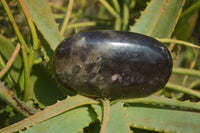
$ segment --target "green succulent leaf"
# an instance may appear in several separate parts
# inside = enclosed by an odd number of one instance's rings
[[[150,36],[160,38],[166,38],[170,37],[173,31],[182,10],[183,5],[185,0],[152,0],[151,2],[147,3],[147,8],[141,13],[141,17],[137,20],[136,21],[135,25],[130,29],[131,32],[135,32],[144,34]]]
[[[97,115],[97,119],[101,121],[102,121],[103,115],[102,116],[103,112],[102,107],[100,105],[92,104],[91,106],[96,113]]]
[[[65,98],[65,94],[62,91],[58,86],[55,79],[54,78],[53,79],[51,74],[45,66],[41,64],[40,64],[33,66],[31,75],[30,80],[30,88],[29,99],[31,99],[35,101],[37,103],[42,107],[49,106],[56,103],[58,101],[56,100],[61,100]],[[43,80],[44,79],[46,80]]]
[[[121,133],[128,133],[130,132],[129,123],[127,119],[127,115],[125,113],[125,109],[123,107],[123,103],[121,102],[118,102],[114,103],[111,105],[109,118],[108,123],[106,127],[106,133],[112,133],[110,132]]]
[[[0,98],[10,106],[16,110],[14,111],[16,111],[23,115],[27,117],[37,112],[36,110],[33,110],[35,109],[28,106],[22,101],[15,96],[14,94],[9,91],[1,81],[0,83]]]
[[[159,106],[159,105],[163,105],[174,106],[181,108],[186,108],[191,109],[200,110],[200,103],[193,102],[187,101],[181,101],[174,99],[167,98],[163,96],[161,96],[151,95],[153,96],[149,96],[144,98],[138,98],[132,99],[122,100],[122,102],[129,103],[136,103],[151,104],[155,105],[155,104]]]
[[[175,132],[188,133],[192,133],[199,132],[200,130],[199,122],[200,120],[199,113],[197,112],[182,110],[177,110],[172,108],[168,108],[153,106],[149,106],[138,104],[136,106],[136,104],[129,107],[126,107],[126,112],[128,115],[128,121],[131,122],[131,127],[133,127],[150,130],[162,132]]]
[[[186,1],[183,12],[181,15],[174,32],[173,34],[179,39],[184,40],[188,40],[188,39],[191,35],[192,34],[196,24],[198,18],[200,3],[200,1],[196,0],[192,0],[194,1]]]
[[[50,120],[54,117],[55,118],[54,121],[57,122],[58,122],[60,118],[59,115],[63,113],[67,115],[65,117],[69,116],[66,111],[68,111],[74,108],[79,107],[81,111],[79,113],[81,114],[82,111],[84,112],[88,110],[86,109],[83,110],[78,106],[80,106],[90,104],[98,104],[98,102],[92,99],[78,95],[73,97],[68,97],[68,98],[62,101],[58,101],[57,103],[53,105],[48,107],[45,109],[29,117],[20,122],[14,124],[5,128],[1,129],[0,130],[1,133],[14,132],[19,131],[26,128],[30,128],[30,130],[32,129],[31,126],[36,126],[34,125],[39,124],[45,121],[49,121]],[[87,111],[86,120],[87,121],[91,120],[91,116],[93,116],[93,115],[89,116]],[[88,126],[91,121],[87,123],[87,122],[84,123],[84,126]],[[75,118],[80,118],[78,117],[74,117],[73,116],[74,121],[78,121],[78,119],[74,119]],[[73,110],[70,114],[72,113],[73,115]],[[58,116],[58,120],[56,119]],[[85,117],[83,118],[84,120],[85,118]],[[40,128],[40,127],[41,126],[37,127]],[[56,127],[54,126],[53,126],[54,128]],[[50,121],[49,123],[51,123]],[[56,128],[58,128],[57,126]]]
[[[35,125],[32,126],[34,127],[28,128],[23,132],[28,133],[44,132],[53,133],[57,132],[61,133],[65,133],[67,132],[71,133],[74,133],[82,131],[84,127],[88,126],[88,124],[94,122],[96,119],[96,115],[92,110],[87,107],[83,106],[83,107],[76,108],[58,115],[58,116],[52,118],[48,120]]]
[[[24,1],[27,7],[28,11],[32,18],[34,23],[35,23],[38,29],[42,34],[49,44],[49,45],[52,50],[56,50],[55,49],[59,43],[63,40],[63,38],[58,30],[58,26],[55,22],[55,20],[52,13],[50,6],[47,0],[26,0]]]
[[[8,39],[2,35],[0,35],[0,52],[2,59],[3,59],[5,64],[7,63],[15,48],[14,44]],[[16,83],[18,82],[20,75],[20,74],[22,67],[22,60],[20,55],[17,55],[17,56],[9,73],[9,74],[11,77],[11,78],[9,81],[9,77],[7,77],[7,81],[10,83],[11,80],[12,82],[12,80]],[[4,66],[3,67],[1,63],[0,66],[1,70]]]
[[[123,106],[123,103],[119,101],[118,102],[114,102],[114,103],[110,105],[110,109],[109,116],[107,116],[108,118],[108,122],[106,126],[105,132],[108,133],[112,132],[119,133],[117,132],[121,133],[123,132],[124,133],[128,133],[130,132],[129,123],[127,117],[128,117]],[[100,105],[92,105],[93,108],[97,114],[99,120],[102,121],[102,109]]]

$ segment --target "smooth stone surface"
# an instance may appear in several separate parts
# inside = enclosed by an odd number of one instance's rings
[[[172,71],[172,58],[167,48],[160,42],[150,37],[136,33],[116,31],[89,31],[91,32],[78,33],[62,41],[55,51],[54,62],[54,69],[57,80],[64,86],[73,90],[82,95],[94,98],[104,98],[119,99],[141,97],[149,95],[161,89],[167,83]]]

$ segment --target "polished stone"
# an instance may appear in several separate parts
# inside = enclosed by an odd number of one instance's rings
[[[167,83],[172,71],[172,59],[169,51],[162,43],[150,37],[136,33],[116,31],[108,31],[93,31],[76,34],[62,41],[55,51],[54,62],[54,70],[57,80],[64,86],[77,92],[82,95],[94,98],[104,98],[119,99],[141,97],[149,95],[161,89]]]

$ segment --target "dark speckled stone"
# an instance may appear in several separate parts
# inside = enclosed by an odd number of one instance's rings
[[[112,31],[91,31],[89,32],[79,33],[72,36],[62,41],[55,51],[54,62],[54,69],[56,77],[61,84],[68,88],[70,88],[75,91],[82,95],[94,98],[110,98],[115,99],[130,98],[141,97],[149,95],[155,92],[163,87],[167,82],[171,74],[172,68],[172,59],[170,54],[167,48],[163,44],[156,40],[150,37],[144,35],[133,33],[128,32]]]

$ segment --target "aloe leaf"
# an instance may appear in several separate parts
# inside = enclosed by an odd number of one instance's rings
[[[23,132],[28,133],[32,133],[41,132],[56,133],[54,132],[65,133],[67,132],[72,133],[76,133],[82,131],[84,127],[88,126],[89,124],[90,123],[95,121],[96,119],[96,115],[92,110],[87,107],[81,107],[65,112],[53,118],[35,125],[32,126],[34,127],[29,128]]]
[[[120,132],[118,133],[126,133],[130,132],[129,123],[127,117],[128,117],[125,112],[123,105],[123,103],[119,101],[114,103],[110,106],[110,111],[109,116],[106,117],[110,117],[108,119],[108,124],[107,124],[105,132],[108,133],[114,132],[116,133]],[[97,114],[99,120],[102,121],[102,109],[100,105],[92,105],[92,106],[94,110]]]
[[[16,47],[12,44],[10,40],[1,35],[0,36],[0,53],[3,58],[5,61],[5,63],[7,63],[15,48]],[[14,81],[16,82],[14,83],[17,83],[19,79],[20,73],[22,66],[22,60],[20,55],[17,55],[17,56],[14,62],[13,63],[13,64],[9,73]],[[2,67],[2,66],[0,67],[1,69]]]
[[[38,64],[33,66],[31,75],[30,80],[30,88],[29,99],[32,99],[42,107],[49,106],[56,103],[57,100],[61,100],[65,98],[65,94],[62,91],[58,86],[54,78],[52,78],[52,76],[48,69],[43,65],[42,64]]]
[[[102,116],[103,112],[102,107],[100,105],[92,104],[91,106],[96,113],[97,115],[97,119],[101,121],[102,121],[103,114]]]
[[[138,98],[132,99],[122,100],[122,102],[129,103],[136,103],[151,104],[156,105],[154,104],[160,105],[164,105],[175,106],[181,108],[186,108],[200,110],[200,103],[198,103],[187,101],[179,101],[175,99],[170,99],[163,96],[159,96],[151,95],[153,96],[149,96],[144,98]]]
[[[82,105],[91,104],[97,104],[98,102],[92,99],[85,97],[77,95],[77,96],[72,97],[68,97],[68,98],[62,101],[59,101],[55,104],[46,108],[46,109],[35,114],[34,115],[27,118],[22,121],[19,122],[2,129],[0,129],[0,131],[1,133],[14,132],[21,130],[27,127],[30,127],[37,124],[50,119],[57,116],[58,115],[64,112]],[[78,120],[73,118],[75,121]],[[88,115],[87,116],[88,118]]]
[[[177,39],[184,40],[188,40],[189,38],[193,32],[196,25],[198,18],[198,14],[200,13],[196,12],[194,13],[190,16],[187,16],[187,18],[183,18],[179,20],[174,32],[174,37],[175,35]]]
[[[185,111],[181,110],[169,109],[160,107],[156,107],[150,106],[148,107],[140,105],[134,105],[130,107],[126,107],[126,112],[128,115],[128,121],[131,122],[131,126],[133,127],[150,130],[162,132],[172,132],[191,133],[196,133],[200,131],[199,121],[200,121],[199,113],[195,112]]]
[[[127,118],[127,114],[126,116],[125,111],[123,107],[123,103],[121,102],[116,102],[111,105],[110,114],[108,117],[109,117],[108,123],[106,127],[106,133],[130,133],[129,123]]]
[[[15,47],[10,40],[5,37],[4,36],[0,34],[0,51],[1,55],[6,59],[7,62],[10,58],[10,57],[12,54],[15,48]],[[18,69],[20,69],[22,67],[21,63],[22,65],[22,61],[19,55],[18,55],[14,63],[13,64],[14,67]]]
[[[55,22],[55,20],[53,16],[52,12],[50,8],[50,6],[47,0],[24,0],[25,4],[27,7],[28,11],[37,27],[49,44],[52,50],[56,50],[55,49],[59,43],[63,40],[63,38],[58,30],[58,26]]]
[[[188,94],[195,97],[200,98],[200,92],[195,90],[193,90],[189,88],[176,84],[168,82],[165,86],[166,88],[176,91],[182,92],[186,94]]]
[[[179,67],[174,67],[172,72],[174,73],[172,74],[178,74],[187,75],[191,76],[200,77],[200,70],[191,69]]]
[[[192,0],[194,1],[186,1],[183,12],[182,13],[176,27],[174,32],[174,36],[175,36],[179,39],[184,40],[188,40],[190,36],[191,36],[193,32],[198,19],[198,17],[199,11],[198,11],[200,7],[200,1],[196,0]]]
[[[27,117],[35,113],[37,111],[33,109],[34,108],[29,107],[23,102],[16,97],[13,92],[7,89],[1,81],[0,83],[0,99],[4,100],[7,104],[15,109],[15,111],[20,112],[18,113],[22,114]]]
[[[108,123],[110,116],[110,100],[108,99],[103,99],[105,100],[100,100],[102,101],[103,113],[103,118],[101,124],[102,122],[101,126],[100,133],[105,133],[106,131],[107,125],[108,127]]]
[[[182,10],[183,5],[185,0],[153,0],[147,4],[147,8],[141,13],[141,17],[137,20],[136,21],[135,25],[130,29],[131,32],[135,32],[144,34],[149,36],[161,38],[166,38],[170,37],[173,31],[179,17]]]

